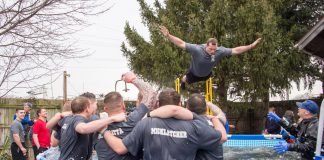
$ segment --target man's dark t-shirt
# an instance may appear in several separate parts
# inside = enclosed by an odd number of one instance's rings
[[[123,143],[132,155],[136,156],[143,147],[144,154],[144,159],[169,159],[167,160],[179,159],[194,160],[198,149],[211,150],[217,147],[221,136],[220,132],[215,130],[201,121],[199,120],[185,121],[179,120],[172,118],[167,119],[151,118],[145,118],[137,124],[131,133],[122,140]]]
[[[218,147],[213,150],[209,151],[203,150],[198,150],[195,160],[223,160],[223,148],[222,144],[218,144]],[[205,116],[197,116],[199,117],[195,117],[200,120],[204,123],[205,123],[211,127],[213,127],[213,125],[211,121]]]
[[[128,117],[126,122],[122,122],[114,123],[110,124],[107,129],[108,130],[113,134],[121,139],[128,135],[133,129],[137,123],[138,122],[142,119],[145,114],[149,111],[147,107],[143,104],[141,104],[137,109],[130,113]],[[95,149],[98,155],[98,159],[101,160],[108,160],[106,159],[113,160],[133,160],[141,158],[140,155],[136,157],[131,155],[132,154],[128,153],[124,155],[119,155],[111,149],[102,136],[100,134],[99,139],[97,144],[95,144]]]
[[[88,121],[85,117],[78,115],[71,115],[73,116],[68,116],[59,121],[58,125],[61,127],[61,135],[60,142],[61,154],[59,159],[62,160],[85,160],[90,156],[92,152],[89,148],[90,142],[90,138],[89,134],[80,134],[75,131],[75,127],[80,123],[87,123]]]

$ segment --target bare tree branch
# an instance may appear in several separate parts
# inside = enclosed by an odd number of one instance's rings
[[[91,16],[101,14],[109,10],[113,6],[106,0],[9,0],[0,0],[0,89],[0,98],[17,88],[31,87],[29,84],[36,84],[32,87],[37,87],[36,80],[51,76],[51,73],[56,73],[67,59],[84,57],[88,55],[82,50],[75,47],[75,43],[71,39],[71,34],[76,32],[89,25],[86,20],[87,16]]]

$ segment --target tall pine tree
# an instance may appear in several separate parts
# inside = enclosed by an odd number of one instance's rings
[[[173,0],[168,0],[161,4],[160,1],[156,0],[153,6],[147,5],[144,0],[138,0],[141,8],[141,14],[143,22],[149,30],[151,40],[147,41],[137,33],[135,28],[126,23],[124,32],[127,38],[127,44],[123,43],[121,47],[124,54],[128,59],[130,68],[145,79],[161,86],[174,87],[174,80],[178,77],[186,72],[190,63],[190,55],[183,50],[177,47],[166,39],[160,34],[158,26],[163,25],[169,29],[170,33],[190,43],[204,43],[209,37],[216,37],[220,45],[231,48],[242,45],[250,44],[259,37],[263,37],[263,42],[255,49],[244,54],[223,59],[220,64],[215,67],[213,71],[214,75],[213,82],[217,86],[216,97],[222,103],[226,103],[228,94],[235,96],[242,95],[242,100],[255,101],[261,100],[268,103],[270,94],[282,94],[290,85],[291,81],[299,82],[301,78],[305,78],[311,81],[306,81],[311,87],[314,75],[309,73],[318,73],[318,70],[312,67],[308,56],[300,53],[292,48],[296,35],[300,33],[293,29],[294,25],[287,25],[289,19],[283,16],[289,11],[283,9],[287,2],[282,0],[271,1],[267,0],[206,0],[202,1],[194,0],[181,1]],[[194,87],[204,89],[202,82]],[[290,0],[291,5],[301,0]]]

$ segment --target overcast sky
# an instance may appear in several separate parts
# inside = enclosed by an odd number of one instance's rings
[[[93,53],[88,57],[76,60],[71,60],[65,65],[61,71],[62,74],[65,69],[70,75],[68,79],[68,96],[73,97],[87,91],[97,94],[104,94],[115,90],[115,84],[116,80],[120,79],[122,73],[129,71],[125,57],[123,57],[120,48],[121,43],[126,40],[126,39],[123,33],[126,20],[131,26],[135,27],[139,34],[148,40],[149,36],[148,31],[141,22],[139,7],[138,2],[134,0],[111,0],[110,2],[113,6],[109,11],[102,15],[90,18],[91,26],[74,35],[74,39],[78,40],[77,46],[83,49],[87,49],[88,53]],[[62,97],[63,93],[63,79],[62,75],[51,85],[47,85],[47,98],[55,98]],[[129,91],[127,92],[122,91],[124,84],[120,82],[116,90],[121,92],[125,99],[136,99],[138,91],[134,86],[128,84]],[[299,94],[303,94],[309,91],[307,90],[298,91],[295,89],[291,91],[290,99]],[[318,82],[313,91],[314,94],[319,94],[321,91],[321,84]],[[19,95],[25,97],[28,90],[19,93]],[[150,5],[154,0],[147,0]],[[271,98],[274,100],[279,100],[279,98]],[[36,97],[42,98],[42,94]]]
[[[91,53],[91,55],[85,58],[75,60],[71,60],[65,65],[61,71],[61,76],[51,85],[47,85],[47,98],[53,98],[62,97],[63,93],[63,72],[65,69],[70,76],[68,79],[68,96],[73,97],[87,91],[97,94],[104,94],[115,90],[115,82],[120,79],[122,73],[129,71],[127,64],[126,58],[122,56],[122,52],[120,50],[121,43],[126,40],[126,39],[123,33],[126,21],[136,28],[138,32],[146,38],[149,36],[148,31],[141,22],[138,2],[133,0],[110,0],[109,2],[114,6],[109,11],[102,15],[90,18],[89,21],[92,25],[73,35],[74,39],[78,41],[77,47],[87,50],[87,53]],[[136,88],[131,85],[126,86],[131,90],[127,92],[122,91],[124,87],[124,83],[119,82],[116,90],[121,92],[125,99],[135,99],[138,92]],[[24,91],[21,96],[28,96]],[[42,95],[37,96],[41,99]],[[154,2],[151,0],[148,3]],[[54,80],[57,76],[53,77]]]

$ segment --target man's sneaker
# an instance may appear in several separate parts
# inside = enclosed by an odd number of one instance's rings
[[[180,86],[181,90],[186,90],[185,83],[186,82],[181,82]]]

